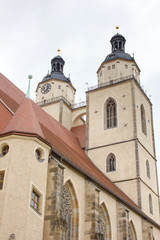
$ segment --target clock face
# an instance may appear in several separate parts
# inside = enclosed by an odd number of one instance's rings
[[[51,84],[48,83],[44,84],[41,88],[41,93],[44,94],[48,93],[49,92],[51,88]]]

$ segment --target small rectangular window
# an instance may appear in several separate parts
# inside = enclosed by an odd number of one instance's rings
[[[31,207],[36,210],[40,215],[42,211],[42,194],[40,194],[38,190],[36,190],[33,186],[31,196]]]
[[[116,64],[112,65],[112,69],[115,69],[115,65]]]
[[[108,70],[112,69],[111,68],[111,66],[108,66]]]
[[[100,73],[100,78],[102,75],[102,70]]]
[[[33,189],[32,193],[32,197],[31,206],[37,210],[38,212],[39,208],[39,197],[40,197]]]
[[[126,64],[125,63],[125,68],[128,69],[128,65]]]
[[[58,89],[61,89],[61,85],[58,85]]]
[[[4,172],[0,172],[0,190],[2,190],[3,189],[4,177],[5,172],[3,171]]]

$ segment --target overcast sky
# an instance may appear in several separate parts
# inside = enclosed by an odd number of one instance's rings
[[[160,133],[159,129],[160,123],[160,63],[159,59],[160,53],[160,0],[136,0],[132,1],[124,0],[109,0],[29,0],[0,0],[0,72],[4,75],[23,91],[27,92],[28,80],[27,76],[32,73],[33,77],[31,85],[32,90],[31,93],[32,99],[35,99],[35,90],[37,85],[47,73],[50,68],[50,62],[53,57],[57,55],[57,48],[61,49],[60,55],[64,58],[65,62],[64,72],[66,76],[70,75],[72,83],[77,90],[76,102],[85,100],[85,92],[87,89],[85,82],[90,86],[97,85],[97,80],[96,71],[105,58],[111,51],[110,39],[116,33],[115,26],[119,25],[120,28],[119,33],[125,36],[126,40],[126,52],[132,55],[134,53],[135,59],[141,70],[141,83],[144,87],[153,104],[155,136],[156,140],[157,158],[159,160],[158,169],[160,169]]]

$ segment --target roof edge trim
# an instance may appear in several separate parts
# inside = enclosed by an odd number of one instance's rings
[[[0,134],[0,138],[3,137],[11,135],[17,135],[22,136],[33,137],[37,138],[43,142],[47,145],[51,147],[51,144],[40,136],[34,133],[28,133],[16,131],[11,131],[3,133]]]
[[[14,116],[14,113],[5,103],[1,98],[0,101]]]

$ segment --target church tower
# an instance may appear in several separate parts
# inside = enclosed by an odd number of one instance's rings
[[[36,103],[39,105],[48,113],[63,125],[70,130],[71,129],[72,119],[72,106],[75,102],[75,91],[76,91],[71,82],[70,78],[65,77],[63,70],[65,62],[62,57],[58,55],[51,60],[51,70],[50,74],[48,73],[38,85],[36,91]]]
[[[125,52],[125,38],[118,33],[111,38],[111,53],[105,59],[100,66],[97,72],[98,81],[98,85],[89,88],[86,98],[86,139],[87,143],[86,147],[86,151],[88,155],[99,169],[117,185],[121,189],[145,212],[152,217],[153,214],[159,218],[159,205],[158,190],[157,173],[154,138],[152,115],[152,105],[149,99],[141,87],[140,82],[140,70],[134,58]]]

